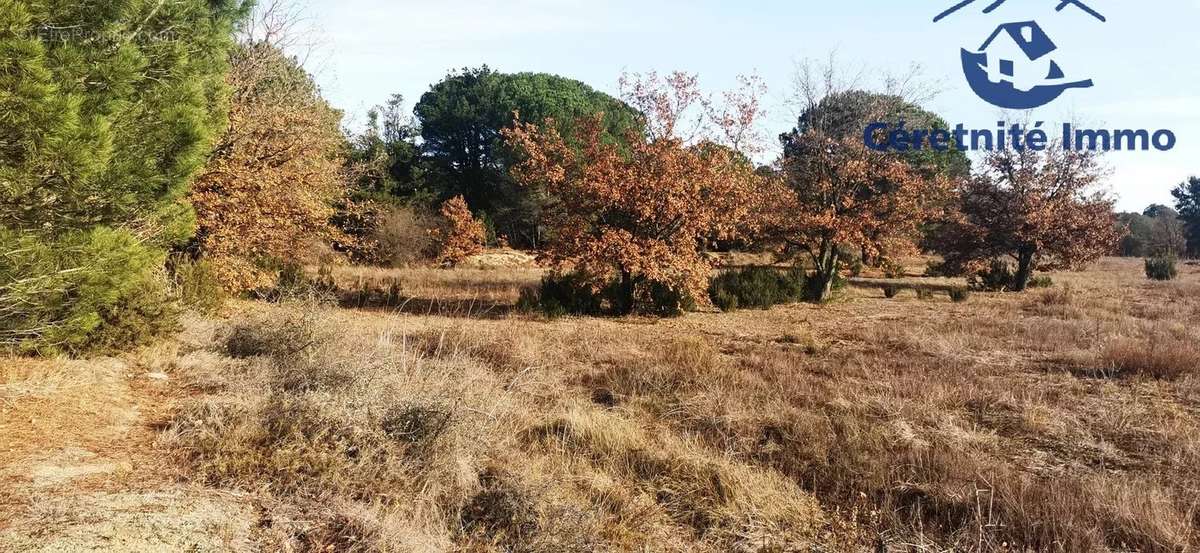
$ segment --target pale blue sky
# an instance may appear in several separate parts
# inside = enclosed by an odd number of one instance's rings
[[[1074,8],[1054,12],[1059,0],[1009,0],[989,16],[981,11],[992,0],[980,0],[935,25],[931,18],[958,0],[844,0],[840,1],[628,0],[309,0],[306,10],[321,39],[318,53],[309,63],[331,101],[346,112],[349,126],[360,125],[368,108],[399,92],[411,104],[450,69],[486,64],[504,72],[543,71],[574,78],[613,94],[621,71],[680,70],[698,73],[705,87],[715,92],[730,86],[738,74],[756,72],[769,85],[765,131],[773,136],[786,130],[794,117],[786,103],[797,60],[828,57],[832,50],[849,73],[862,73],[864,86],[876,84],[884,73],[902,73],[915,62],[942,92],[926,106],[952,122],[987,129],[1006,116],[976,97],[968,88],[959,66],[959,47],[976,49],[998,23],[1037,19],[1061,49],[1054,54],[1070,78],[1094,78],[1095,88],[1073,91],[1031,116],[1053,128],[1068,118],[1097,128],[1172,129],[1180,141],[1173,151],[1109,154],[1107,161],[1114,171],[1109,186],[1120,198],[1118,208],[1139,210],[1151,202],[1170,203],[1169,189],[1190,174],[1200,173],[1200,45],[1195,29],[1200,20],[1200,0],[1085,0],[1109,19],[1103,24]]]

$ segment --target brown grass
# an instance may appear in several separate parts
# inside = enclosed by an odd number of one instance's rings
[[[521,317],[349,310],[329,306],[237,304],[238,318],[217,324],[191,346],[164,353],[174,381],[191,392],[161,439],[206,486],[250,492],[269,523],[256,539],[266,549],[525,551],[1192,551],[1200,547],[1200,377],[1198,267],[1186,267],[1175,283],[1148,283],[1137,260],[1105,260],[1088,272],[1055,274],[1056,288],[1020,294],[975,294],[967,303],[886,300],[875,290],[851,289],[832,304],[779,306],[764,312],[696,313],[670,320],[566,318],[549,322]],[[450,300],[487,295],[496,302],[515,300],[515,289],[538,278],[527,271],[345,271],[338,278],[400,279],[414,296]]]

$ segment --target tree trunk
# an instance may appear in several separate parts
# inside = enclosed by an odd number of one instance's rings
[[[809,283],[810,299],[822,303],[828,301],[832,295],[833,283],[837,273],[839,258],[835,246],[820,254],[817,260],[813,281]]]
[[[612,299],[614,303],[611,307],[616,315],[627,315],[633,312],[634,302],[634,295],[636,286],[635,277],[628,271],[621,270],[620,274],[616,297]]]
[[[1034,252],[1030,251],[1021,251],[1018,257],[1018,268],[1013,280],[1012,291],[1019,292],[1026,290],[1034,269],[1033,262]]]

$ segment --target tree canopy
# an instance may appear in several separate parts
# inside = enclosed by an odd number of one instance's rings
[[[902,122],[908,129],[949,129],[948,125],[942,117],[896,95],[853,89],[830,93],[814,105],[807,108],[800,116],[792,135],[800,135],[817,129],[827,136],[836,139],[860,139],[868,124],[878,122],[889,124],[888,130],[899,128]],[[965,153],[953,147],[942,153],[931,148],[909,149],[898,154],[912,167],[926,174],[935,172],[951,178],[960,178],[970,174],[971,164]]]
[[[1069,151],[1053,145],[1041,152],[1028,149],[1022,151],[1006,150],[992,152],[985,160],[983,170],[961,183],[958,208],[952,220],[937,229],[936,248],[945,258],[947,270],[952,273],[971,273],[983,269],[997,258],[1008,257],[1016,262],[1017,270],[1010,290],[1023,291],[1034,271],[1068,269],[1093,261],[1115,249],[1124,232],[1116,223],[1112,199],[1096,188],[1104,173],[1094,152]]]
[[[574,128],[578,120],[603,112],[602,135],[605,141],[622,140],[628,130],[640,128],[640,115],[624,103],[577,81],[543,73],[503,74],[485,67],[450,74],[424,94],[414,110],[420,126],[423,153],[428,164],[427,183],[439,201],[462,195],[472,210],[486,214],[498,231],[520,245],[535,246],[542,240],[537,217],[542,205],[534,189],[520,188],[507,172],[514,162],[513,154],[504,144],[500,131],[512,126],[518,112],[522,120],[540,124],[553,120],[558,132],[568,141],[574,140]]]
[[[701,247],[706,237],[735,238],[750,218],[762,180],[745,157],[724,141],[728,137],[744,135],[739,126],[752,126],[757,114],[757,100],[739,106],[751,108],[745,117],[718,118],[694,144],[675,134],[677,124],[689,110],[707,103],[701,96],[694,76],[677,73],[661,79],[655,74],[623,79],[625,98],[647,114],[647,133],[628,127],[620,144],[610,138],[607,119],[599,113],[576,120],[574,140],[569,140],[556,126],[521,122],[504,134],[522,156],[515,173],[524,185],[543,187],[554,198],[546,217],[555,232],[544,255],[558,272],[575,271],[596,289],[615,287],[613,311],[623,313],[644,307],[663,308],[650,300],[656,287],[699,300],[704,298],[712,268]]]

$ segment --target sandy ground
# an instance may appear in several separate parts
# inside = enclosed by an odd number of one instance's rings
[[[155,444],[156,427],[163,422],[173,398],[167,374],[132,361],[107,358],[87,361],[25,360],[5,359],[0,372],[0,551],[61,552],[108,551],[127,552],[226,551],[247,550],[253,513],[244,497],[179,483],[177,471]]]

